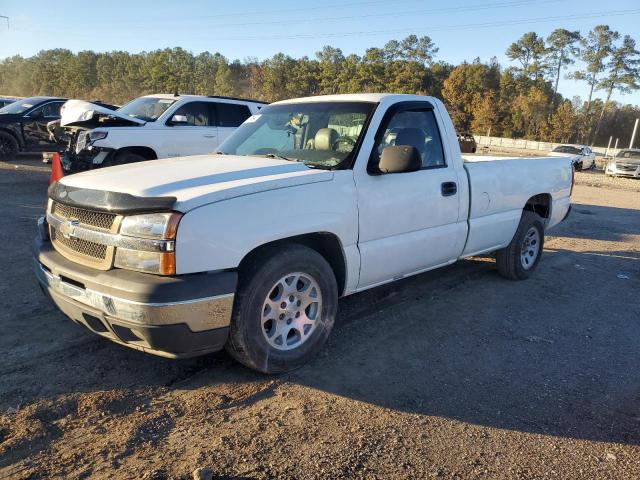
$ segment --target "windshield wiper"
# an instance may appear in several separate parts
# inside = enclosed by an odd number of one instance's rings
[[[269,153],[264,155],[267,158],[279,159],[289,161],[296,162],[300,162],[300,160],[295,159],[291,158],[278,154],[273,153]]]

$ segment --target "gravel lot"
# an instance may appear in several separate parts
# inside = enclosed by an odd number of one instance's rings
[[[487,478],[531,479],[640,478],[640,181],[604,178],[601,172],[578,174],[572,215],[547,238],[544,258],[533,278],[525,282],[509,282],[496,275],[491,258],[477,258],[341,300],[341,314],[327,347],[311,364],[291,374],[273,377],[262,376],[237,365],[223,353],[185,361],[166,361],[118,346],[87,333],[57,312],[41,294],[32,275],[29,245],[35,231],[35,220],[43,208],[48,174],[40,163],[0,164],[1,240],[8,250],[0,259],[0,352],[0,478],[190,478],[195,468],[204,468],[217,479],[308,478]]]

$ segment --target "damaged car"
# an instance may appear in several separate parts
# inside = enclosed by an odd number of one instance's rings
[[[47,129],[47,123],[60,118],[60,109],[67,99],[55,97],[39,96],[25,98],[11,103],[0,109],[0,160],[11,160],[20,152],[35,152],[49,150],[56,147],[55,143],[51,141]]]
[[[53,124],[51,133],[65,148],[61,157],[63,169],[68,173],[162,158],[187,156],[214,152],[218,145],[246,120],[257,113],[266,103],[234,97],[156,94],[137,98],[114,111],[91,103],[73,99],[66,103],[62,111],[58,132]]]

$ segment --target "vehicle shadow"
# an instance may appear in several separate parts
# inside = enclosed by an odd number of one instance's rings
[[[548,281],[558,273],[549,264],[538,278],[516,283],[505,281],[492,272],[486,272],[479,281],[436,293],[427,288],[412,297],[390,299],[383,310],[355,320],[343,319],[326,356],[292,375],[293,380],[312,388],[399,411],[450,418],[469,423],[532,433],[601,441],[640,444],[640,347],[639,297],[640,269],[638,264],[624,280],[613,277],[620,287],[608,286],[595,289],[593,299],[626,298],[629,302],[614,309],[609,308],[607,300],[581,303],[580,295],[590,296],[591,290],[587,282],[583,285],[577,278],[589,273],[573,268],[565,278],[566,284]],[[580,265],[622,260],[605,252],[576,253],[563,251],[545,253],[545,262],[552,264],[569,255]],[[594,261],[584,259],[590,253],[599,254]]]
[[[622,242],[616,251],[548,249],[535,275],[523,282],[506,281],[497,274],[492,258],[476,258],[341,299],[339,319],[326,348],[309,365],[289,374],[270,378],[242,367],[222,352],[191,360],[171,361],[130,350],[83,332],[41,299],[35,310],[34,326],[45,321],[66,332],[77,331],[77,343],[55,348],[20,365],[1,367],[0,379],[6,386],[0,394],[1,408],[44,402],[34,413],[34,418],[59,419],[78,410],[78,394],[94,394],[102,409],[122,415],[132,412],[157,392],[207,389],[224,399],[214,409],[240,408],[267,400],[273,393],[272,381],[307,386],[310,396],[317,390],[401,412],[447,418],[466,423],[530,433],[639,445],[640,441],[640,267],[637,245],[625,251]],[[552,234],[557,237],[577,237],[589,240],[620,240],[640,233],[637,210],[581,205],[575,208],[592,210],[596,214],[574,214]],[[34,452],[26,448],[15,452],[12,463]],[[73,397],[61,408],[59,398]],[[110,399],[110,392],[129,392]],[[602,216],[602,227],[592,223]]]
[[[568,219],[550,232],[552,236],[561,236],[573,238],[582,238],[592,240],[623,241],[627,235],[640,235],[640,210],[602,206],[579,204],[574,204],[570,215]]]

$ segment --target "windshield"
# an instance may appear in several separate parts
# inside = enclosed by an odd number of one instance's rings
[[[573,154],[581,154],[581,148],[565,145],[560,145],[553,149],[553,153],[554,152]]]
[[[176,100],[172,99],[148,97],[141,97],[130,102],[117,110],[117,112],[124,115],[142,120],[146,122],[152,122],[158,119]]]
[[[367,120],[376,104],[361,102],[310,102],[275,105],[266,107],[245,121],[232,136],[227,139],[217,150],[222,153],[238,155],[274,156],[283,157],[288,160],[302,162],[309,166],[330,169],[347,164],[362,133]]]
[[[32,98],[27,98],[13,102],[0,109],[0,114],[20,114],[25,112],[43,101],[43,98],[34,97],[30,97]]]
[[[633,163],[640,163],[640,150],[622,150],[616,155],[616,159],[620,159],[624,162]]]

